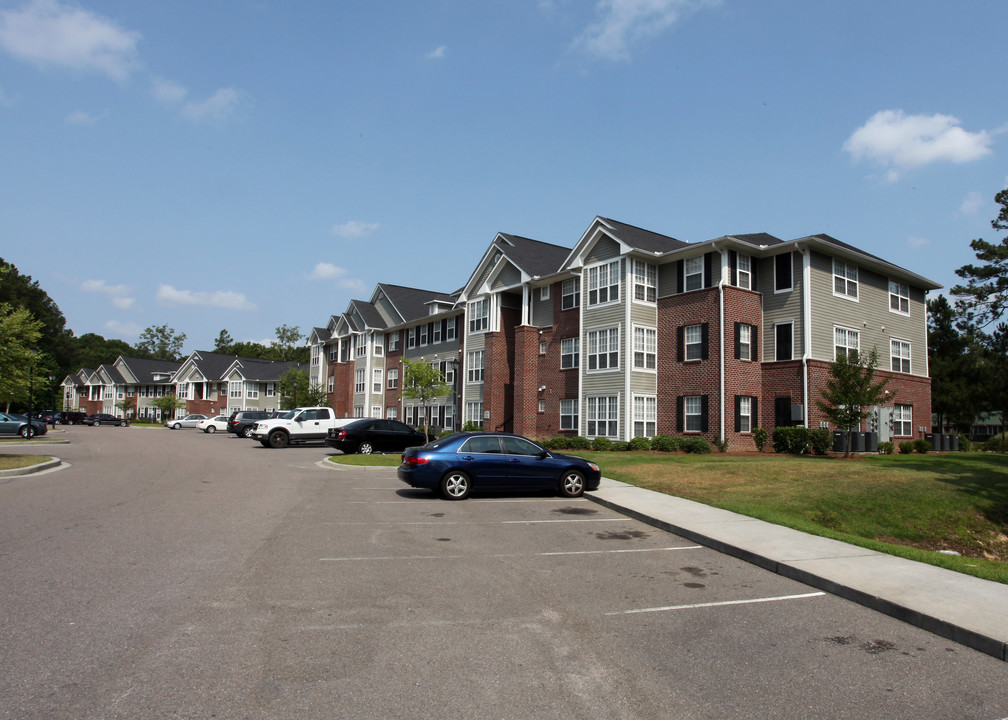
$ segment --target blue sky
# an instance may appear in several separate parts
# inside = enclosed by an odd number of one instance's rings
[[[572,247],[597,214],[695,243],[731,233],[766,232],[788,240],[822,231],[951,287],[955,269],[973,260],[970,239],[996,240],[994,195],[1008,184],[1008,97],[1004,83],[1008,3],[915,1],[825,3],[680,0],[463,0],[341,2],[66,0],[0,0],[0,255],[39,282],[64,312],[73,331],[134,342],[145,327],[165,324],[187,334],[186,351],[211,348],[221,328],[238,340],[269,341],[280,324],[299,325],[304,333],[384,282],[449,292],[463,285],[497,231]]]

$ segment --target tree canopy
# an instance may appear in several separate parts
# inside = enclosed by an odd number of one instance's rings
[[[965,284],[956,285],[950,291],[957,299],[957,312],[960,316],[962,328],[973,327],[985,328],[1001,319],[1008,307],[1008,235],[997,244],[978,239],[973,240],[970,244],[979,263],[965,265],[956,270],[956,274],[965,280]],[[994,199],[1002,208],[991,224],[995,230],[1008,230],[1008,190],[1001,190]]]
[[[873,406],[881,404],[886,397],[885,389],[888,379],[874,380],[878,361],[877,352],[874,348],[866,355],[861,355],[855,349],[839,355],[830,365],[830,369],[825,388],[821,390],[821,400],[817,400],[817,404],[829,420],[838,427],[848,431],[848,441],[845,448],[845,456],[850,454],[849,433],[867,417]]]
[[[425,411],[424,424],[425,437],[429,442],[429,419],[426,415],[429,405],[434,399],[445,395],[451,390],[451,386],[446,382],[439,369],[421,360],[413,361],[407,358],[402,358],[404,366],[402,396],[409,399],[419,400],[421,406]]]
[[[66,319],[55,302],[30,276],[22,275],[14,265],[0,258],[0,303],[7,303],[13,308],[24,308],[40,323],[39,336],[35,342],[36,348],[51,359],[54,366],[50,371],[64,375],[78,369],[75,365],[75,339],[72,332],[66,328]]]
[[[177,362],[181,360],[181,351],[187,336],[166,325],[147,327],[140,336],[140,340],[134,347],[135,352],[142,357],[157,360]]]
[[[41,336],[42,322],[34,318],[26,307],[13,308],[9,303],[0,303],[0,401],[7,403],[24,401],[28,396],[30,377],[31,373],[40,374],[39,357],[36,346]]]

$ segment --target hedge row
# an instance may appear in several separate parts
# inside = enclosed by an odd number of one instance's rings
[[[680,451],[697,454],[707,454],[712,452],[712,446],[707,440],[701,437],[671,437],[663,435],[657,435],[652,438],[636,437],[629,442],[619,441],[614,441],[604,437],[598,437],[593,440],[580,436],[571,437],[559,436],[546,440],[542,444],[549,449],[560,450],[570,449],[579,450],[610,451],[620,451],[633,450],[642,451],[651,450],[663,452],[675,452]]]

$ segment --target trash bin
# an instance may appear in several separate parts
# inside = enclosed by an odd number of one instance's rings
[[[879,437],[877,432],[873,431],[865,432],[865,451],[871,453],[877,453],[878,449]]]
[[[941,434],[941,450],[947,453],[950,449],[951,434]]]
[[[852,443],[851,452],[865,452],[865,439],[866,433],[858,431],[852,434]]]

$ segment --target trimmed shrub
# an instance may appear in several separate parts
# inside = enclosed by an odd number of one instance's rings
[[[460,432],[476,432],[481,431],[482,428],[475,423],[471,421],[466,421],[463,425]]]
[[[1008,452],[1008,441],[1003,437],[996,436],[989,439],[983,443],[983,451],[1002,453]]]
[[[683,440],[683,448],[687,453],[700,454],[708,454],[712,452],[712,447],[708,441],[701,437],[690,437]]]
[[[635,437],[628,443],[628,449],[634,451],[647,451],[652,449],[652,441],[645,437]]]
[[[971,448],[971,442],[968,436],[961,434],[957,437],[959,437],[959,450],[963,452],[968,452]]]
[[[765,447],[766,442],[769,436],[768,430],[758,427],[753,430],[753,439],[758,452],[763,452]]]
[[[656,451],[667,452],[671,452],[677,449],[676,445],[674,441],[675,439],[665,435],[657,435],[651,439],[651,449]]]
[[[772,440],[774,452],[800,455],[806,453],[810,442],[810,436],[808,428],[799,426],[797,427],[782,427],[774,428],[772,435]]]
[[[893,454],[895,447],[893,442],[887,441],[883,441],[878,444],[878,453],[883,454],[889,455]]]
[[[543,445],[549,449],[553,449],[557,450],[568,449],[571,447],[571,438],[562,436],[556,436],[545,441]]]
[[[726,452],[728,443],[726,439],[723,438],[719,435],[715,435],[715,436],[712,442],[712,445],[717,448],[719,452],[723,453]]]
[[[610,451],[616,452],[619,451],[627,451],[628,449],[629,443],[625,441],[615,441],[611,443]]]
[[[820,428],[810,431],[810,443],[813,453],[820,456],[826,455],[830,450],[832,443],[832,435],[831,430]]]
[[[917,453],[921,454],[925,454],[929,452],[932,448],[931,442],[926,439],[921,438],[913,441],[913,448]]]
[[[610,451],[612,448],[612,442],[609,438],[603,437],[596,437],[591,444],[591,449],[600,452]]]
[[[913,452],[914,448],[914,441],[903,441],[899,443],[899,450],[900,454],[909,454]]]
[[[582,450],[589,450],[591,447],[591,443],[586,437],[580,436],[576,436],[569,439],[569,449]]]

